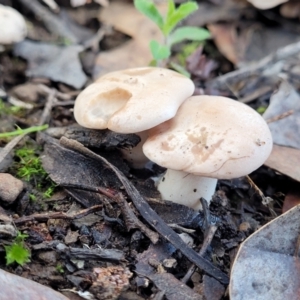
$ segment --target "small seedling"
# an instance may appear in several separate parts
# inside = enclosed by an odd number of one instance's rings
[[[44,180],[47,175],[45,171],[42,166],[41,161],[34,148],[30,147],[24,147],[19,149],[15,150],[15,155],[18,159],[20,161],[16,163],[17,175],[18,177],[23,179],[28,182],[34,179]]]
[[[25,240],[28,236],[27,234],[23,234],[20,232],[18,232],[17,236],[12,244],[8,246],[4,246],[6,254],[6,265],[9,265],[15,262],[21,266],[30,261],[30,252],[25,246]]]
[[[40,126],[34,126],[24,129],[18,128],[14,131],[10,132],[0,133],[0,139],[3,138],[8,138],[12,136],[15,136],[25,134],[36,132],[44,130],[48,128],[48,125],[42,125]]]
[[[151,65],[158,66],[165,65],[171,54],[171,50],[172,46],[185,40],[199,41],[203,41],[211,37],[208,30],[201,28],[190,26],[186,26],[176,27],[181,21],[198,9],[198,5],[194,2],[188,2],[180,4],[176,9],[174,0],[168,0],[168,7],[166,15],[162,16],[157,7],[151,0],[134,0],[135,8],[155,23],[161,31],[164,37],[164,42],[162,43],[155,40],[150,41],[150,48],[153,58]]]
[[[43,194],[43,197],[46,198],[51,198],[54,193],[54,191],[56,187],[57,186],[53,183],[55,182],[51,182],[51,184],[46,190]]]
[[[58,265],[57,263],[56,270],[58,273],[63,274],[64,273],[64,269],[62,264],[59,263]]]

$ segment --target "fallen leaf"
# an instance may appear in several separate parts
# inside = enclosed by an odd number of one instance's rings
[[[298,182],[298,187],[291,190],[286,194],[283,205],[282,210],[283,213],[287,212],[290,209],[300,204],[300,189],[299,184]]]
[[[240,53],[237,48],[238,40],[237,34],[236,31],[236,27],[234,24],[230,23],[231,24],[212,24],[208,25],[208,28],[212,35],[214,40],[220,52],[230,61],[234,64],[236,65],[239,63],[240,59],[239,60]]]
[[[3,270],[0,270],[0,280],[1,298],[4,299],[17,300],[21,299],[42,300],[69,300],[65,296],[49,288],[31,280],[9,273]]]
[[[267,120],[271,120],[284,114],[290,111],[294,112],[287,116],[273,122],[269,123],[269,127],[271,131],[273,138],[274,143],[278,145],[296,148],[300,150],[300,141],[299,137],[300,127],[300,96],[294,89],[287,81],[283,80],[280,85],[277,91],[272,95],[270,100],[270,104],[264,114],[264,118]]]
[[[251,299],[262,300],[285,299],[300,299],[300,286],[299,279],[300,273],[297,241],[299,237],[300,227],[300,206],[296,206],[284,214],[262,227],[242,243],[238,252],[231,271],[230,292],[230,300]]]
[[[93,76],[95,78],[99,77],[109,72],[117,70],[135,67],[148,66],[152,58],[149,46],[149,42],[152,40],[162,41],[163,36],[158,27],[150,20],[135,9],[132,3],[127,3],[123,1],[114,1],[107,7],[101,10],[99,18],[100,22],[113,26],[115,30],[119,31],[133,38],[120,46],[110,50],[100,52],[96,60]],[[159,9],[163,12],[166,6],[165,4],[160,4]]]
[[[293,1],[283,4],[280,8],[280,13],[283,17],[288,18],[295,18],[300,17],[300,3],[298,2],[291,2]]]
[[[81,45],[62,46],[58,46],[50,44],[26,40],[15,45],[14,50],[14,54],[27,60],[28,62],[27,76],[32,77],[43,77],[48,78],[56,82],[61,82],[78,89],[82,88],[87,81],[87,77],[82,70],[82,66],[78,56],[84,49]]]
[[[300,165],[300,150],[292,148],[275,145],[273,145],[273,149],[270,156],[264,164],[269,167],[298,181],[300,181],[300,170],[298,166]]]

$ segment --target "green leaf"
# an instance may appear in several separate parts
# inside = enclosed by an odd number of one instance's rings
[[[176,29],[169,35],[168,39],[168,43],[170,47],[175,44],[181,42],[186,39],[188,40],[197,41],[202,41],[207,39],[211,37],[210,32],[207,30],[203,28],[191,27],[192,26],[188,26],[184,27],[180,27]]]
[[[194,2],[188,2],[180,5],[173,13],[169,14],[167,14],[166,18],[165,23],[162,30],[165,36],[169,35],[169,34],[174,28],[177,24],[192,13],[198,9],[198,5]]]
[[[168,0],[168,6],[167,17],[168,15],[170,16],[175,12],[175,8],[176,10],[175,4],[173,0]]]
[[[24,247],[22,243],[15,243],[9,246],[5,246],[6,256],[6,264],[8,265],[12,263],[16,262],[20,265],[24,265],[26,263],[30,261],[30,252]]]
[[[191,74],[182,66],[176,63],[172,62],[171,61],[170,65],[172,68],[173,69],[179,73],[189,78],[191,77]]]
[[[164,21],[162,16],[152,1],[148,0],[134,0],[134,5],[136,9],[146,16],[151,20],[162,30],[162,29],[164,25]]]
[[[171,54],[170,48],[168,46],[159,44],[156,40],[152,40],[149,45],[153,58],[157,61],[163,60],[169,58]]]

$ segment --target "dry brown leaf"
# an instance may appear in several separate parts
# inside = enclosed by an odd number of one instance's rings
[[[107,51],[102,51],[98,56],[96,60],[96,65],[94,71],[94,79],[109,72],[122,69],[145,66],[149,65],[152,58],[149,47],[149,42],[154,39],[162,42],[163,36],[158,27],[150,20],[135,9],[132,3],[127,3],[123,1],[116,1],[111,3],[108,7],[101,10],[99,18],[101,22],[114,27],[114,29],[130,36],[133,39],[114,49]],[[163,13],[166,9],[166,4],[160,4],[159,8]]]
[[[300,97],[297,91],[286,81],[282,80],[277,90],[271,97],[269,106],[265,112],[263,117],[268,121],[274,119],[277,121],[270,122],[269,125],[273,138],[274,144],[300,149],[299,130],[300,132]],[[283,118],[275,119],[283,115],[286,115]],[[286,113],[291,112],[289,115]]]
[[[280,13],[283,17],[290,18],[295,18],[300,17],[300,4],[299,2],[295,2],[291,1],[291,2],[286,3],[281,6],[280,9]]]
[[[298,187],[293,189],[289,192],[286,194],[283,205],[282,209],[282,213],[284,213],[288,211],[290,209],[300,204],[300,187],[298,182]]]
[[[270,156],[265,163],[267,166],[280,172],[298,181],[300,181],[300,167],[299,169],[300,161],[300,150],[292,148],[275,145],[274,144],[272,152]]]
[[[236,45],[238,44],[237,41],[238,37],[237,36],[235,25],[231,24],[211,24],[207,26],[209,27],[208,28],[211,33],[218,48],[221,53],[230,61],[236,65],[238,64],[239,60],[239,53],[238,53]]]

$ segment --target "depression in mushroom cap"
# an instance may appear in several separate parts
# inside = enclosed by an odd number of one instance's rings
[[[194,96],[187,99],[178,110],[176,117],[156,127],[150,131],[150,136],[143,147],[144,152],[147,157],[161,166],[172,169],[207,177],[227,179],[243,176],[250,173],[262,165],[269,155],[272,149],[272,136],[266,123],[262,117],[254,110],[246,105],[224,97],[206,96]]]
[[[121,133],[133,133],[147,130],[173,117],[184,100],[193,94],[194,90],[194,85],[192,81],[179,73],[163,68],[147,67],[116,71],[109,73],[101,77],[94,83],[86,88],[76,99],[74,110],[75,119],[81,125],[88,128],[103,129],[107,128],[113,131]]]

